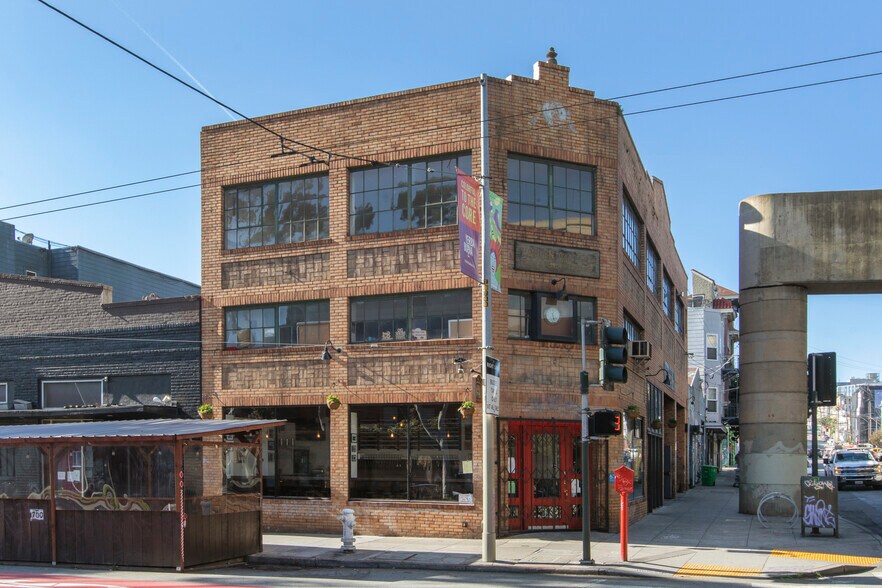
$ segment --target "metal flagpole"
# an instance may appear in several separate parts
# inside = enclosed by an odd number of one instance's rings
[[[482,558],[483,562],[496,562],[496,555],[495,477],[494,473],[495,457],[494,441],[495,435],[495,417],[487,412],[487,355],[492,346],[492,314],[490,280],[491,269],[490,262],[490,240],[489,165],[488,78],[487,74],[481,74],[480,80],[481,94],[481,169],[482,203],[481,226],[482,246],[482,375],[484,383],[482,421],[482,477],[483,481],[482,504],[483,515]]]

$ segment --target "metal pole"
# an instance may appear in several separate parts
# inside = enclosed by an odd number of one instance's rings
[[[811,384],[810,397],[812,424],[812,476],[818,476],[818,465],[817,461],[818,457],[817,422],[817,389],[816,380],[817,378],[815,360],[815,355],[811,354],[808,359],[811,363],[812,380]]]
[[[489,280],[491,275],[490,260],[489,176],[490,172],[488,106],[488,75],[482,74],[480,78],[481,98],[481,169],[482,203],[481,225],[482,245],[482,371],[483,382],[487,383],[487,355],[492,346],[492,314],[491,293]],[[486,412],[486,387],[484,393],[484,409],[482,413],[482,471],[483,485],[482,500],[483,522],[482,545],[482,562],[496,562],[496,546],[495,477],[494,473],[495,457],[494,441],[495,431],[495,417]]]
[[[581,346],[582,374],[580,375],[581,399],[581,496],[582,522],[582,555],[581,564],[593,565],[594,561],[591,557],[590,517],[589,462],[589,411],[588,390],[589,386],[587,374],[586,344],[585,339],[586,320],[582,319],[580,326],[581,332]]]

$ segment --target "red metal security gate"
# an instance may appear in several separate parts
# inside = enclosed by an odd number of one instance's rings
[[[500,421],[499,444],[501,523],[502,530],[516,531],[537,530],[581,530],[581,426],[578,422],[507,420]],[[606,482],[607,456],[607,442],[593,440],[590,447],[589,460],[589,479],[592,483],[591,504],[592,529],[608,530],[607,486]]]

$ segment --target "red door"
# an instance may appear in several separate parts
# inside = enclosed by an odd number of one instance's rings
[[[581,529],[580,423],[576,422],[532,421],[514,421],[509,423],[508,476],[509,526],[511,530],[530,530]]]

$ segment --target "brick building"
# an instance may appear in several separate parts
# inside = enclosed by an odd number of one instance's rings
[[[596,99],[593,92],[569,87],[569,69],[551,59],[534,65],[534,77],[489,78],[490,170],[480,170],[480,80],[476,78],[262,117],[260,123],[296,141],[335,151],[334,156],[286,144],[245,120],[203,128],[203,391],[217,418],[278,417],[290,422],[267,437],[264,447],[264,526],[274,530],[339,531],[335,516],[343,507],[355,508],[360,532],[374,534],[480,536],[482,476],[480,401],[474,418],[461,418],[456,408],[479,392],[469,370],[481,368],[481,292],[477,284],[459,272],[455,171],[488,176],[490,188],[505,199],[501,264],[503,293],[492,295],[494,355],[502,362],[497,468],[499,531],[579,527],[579,318],[607,318],[652,345],[651,358],[629,360],[630,381],[607,391],[592,387],[592,408],[635,408],[622,436],[591,442],[592,526],[616,530],[618,501],[606,474],[625,462],[638,472],[630,513],[636,519],[686,487],[686,368],[684,295],[687,277],[675,249],[663,184],[645,172],[617,103]],[[588,346],[589,370],[596,381],[597,344]],[[329,411],[325,401],[328,394],[339,395],[343,407]],[[311,156],[274,157],[295,147]]]
[[[200,401],[200,303],[198,297],[182,297],[144,301],[112,302],[112,288],[102,284],[0,273],[0,410],[0,424],[21,424],[62,420],[86,420],[194,416]]]

